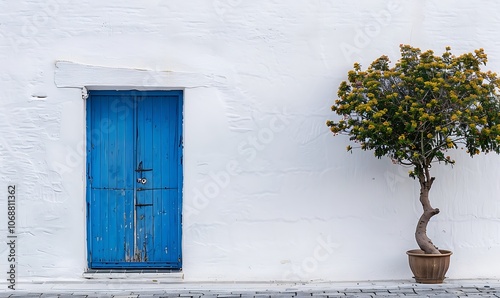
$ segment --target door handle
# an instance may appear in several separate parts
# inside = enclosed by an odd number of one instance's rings
[[[143,162],[141,161],[138,166],[136,170],[134,171],[139,172],[151,171],[154,169],[143,169]]]
[[[147,183],[147,179],[145,178],[137,178],[137,182],[142,184],[146,184]]]

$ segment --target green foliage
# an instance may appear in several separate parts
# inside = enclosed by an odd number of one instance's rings
[[[436,56],[429,50],[425,52],[407,45],[400,45],[401,59],[391,68],[388,56],[380,56],[364,71],[358,63],[354,63],[354,69],[348,72],[348,80],[341,83],[338,90],[338,98],[331,109],[342,117],[339,121],[326,121],[333,134],[347,134],[362,150],[374,150],[375,157],[389,156],[397,163],[414,166],[414,170],[409,174],[414,177],[430,167],[433,162],[455,163],[446,152],[453,148],[465,148],[471,156],[484,152],[500,152],[500,105],[498,92],[500,81],[495,73],[481,71],[480,66],[486,64],[488,58],[482,49],[458,56],[452,55],[448,46],[442,56]],[[348,152],[354,148],[348,145]]]

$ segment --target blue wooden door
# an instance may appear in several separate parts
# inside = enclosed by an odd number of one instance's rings
[[[90,91],[87,103],[87,169],[88,251],[89,268],[181,268],[182,144],[182,91]]]

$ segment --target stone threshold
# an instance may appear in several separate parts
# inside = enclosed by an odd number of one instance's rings
[[[165,282],[169,281],[174,282],[178,282],[183,281],[184,276],[183,272],[179,270],[145,269],[141,270],[141,269],[90,269],[83,273],[82,277],[86,279],[98,280],[103,279],[121,279],[142,280],[146,279],[154,282],[159,281]]]

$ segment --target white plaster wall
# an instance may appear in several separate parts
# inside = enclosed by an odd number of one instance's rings
[[[184,126],[184,177],[183,270],[185,281],[214,281],[325,280],[329,281],[411,279],[404,251],[415,247],[412,233],[420,212],[417,183],[407,177],[407,170],[391,164],[388,159],[376,160],[370,152],[345,153],[347,138],[332,137],[325,125],[338,86],[355,60],[365,65],[384,53],[396,59],[400,43],[441,51],[449,44],[456,54],[483,47],[490,56],[489,69],[500,70],[499,17],[500,1],[375,1],[371,0],[339,1],[315,0],[277,1],[197,0],[95,1],[32,1],[1,2],[0,75],[0,190],[13,183],[18,187],[18,280],[81,279],[86,268],[85,185],[83,142],[85,129],[84,105],[79,88],[63,88],[56,71],[56,60],[112,69],[146,70],[144,80],[108,82],[122,88],[148,86],[172,87],[164,71],[192,74],[195,79],[178,76],[185,89]],[[433,204],[443,210],[428,229],[437,246],[454,251],[449,278],[500,278],[500,244],[499,157],[491,155],[471,159],[457,151],[455,168],[436,167],[432,172],[438,177],[431,193]],[[0,235],[6,235],[6,190],[0,202]],[[86,73],[74,79],[85,83],[97,78]],[[0,263],[7,259],[7,246],[0,246]]]

